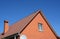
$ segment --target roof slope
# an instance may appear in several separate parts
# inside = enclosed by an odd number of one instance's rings
[[[11,26],[9,27],[9,31],[3,35],[0,35],[0,38],[3,37],[1,38],[12,35],[16,33],[20,33],[18,32],[22,33],[21,32],[26,25],[37,15],[39,11],[38,11],[34,13],[29,16],[28,16],[25,18],[17,22]]]
[[[3,35],[0,35],[0,38],[3,37],[1,38],[6,37],[12,35],[16,33],[21,33],[27,26],[36,16],[40,13],[44,20],[45,20],[49,27],[56,37],[57,37],[57,36],[53,29],[47,21],[45,17],[44,16],[41,11],[38,10],[38,11],[25,18],[20,21],[17,22],[10,27],[8,32]]]

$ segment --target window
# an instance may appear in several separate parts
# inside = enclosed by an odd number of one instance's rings
[[[20,39],[27,39],[26,35],[22,35],[21,34]]]
[[[38,27],[39,31],[43,31],[43,27],[41,23],[38,23]]]

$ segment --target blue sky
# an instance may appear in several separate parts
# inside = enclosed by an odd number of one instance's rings
[[[43,13],[49,22],[52,26],[56,32],[59,37],[60,35],[60,0],[0,0],[0,33],[4,32],[3,31],[4,25],[4,20],[8,20],[9,21],[9,25],[11,25],[15,23],[16,21],[20,20],[26,16],[27,16],[37,10],[40,9]]]

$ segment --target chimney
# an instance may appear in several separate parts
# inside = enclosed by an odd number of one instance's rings
[[[4,32],[2,33],[6,33],[7,32],[9,28],[8,21],[6,20],[4,20]]]

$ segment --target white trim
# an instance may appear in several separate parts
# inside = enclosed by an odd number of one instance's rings
[[[27,39],[27,36],[22,34],[21,36],[20,34],[20,39]]]

